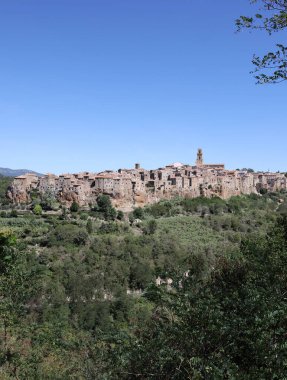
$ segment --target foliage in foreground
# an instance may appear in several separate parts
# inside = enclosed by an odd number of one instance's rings
[[[144,379],[224,379],[284,379],[287,371],[287,347],[286,343],[287,313],[287,219],[281,219],[263,241],[246,241],[242,246],[239,255],[230,259],[220,258],[207,279],[198,263],[191,268],[188,277],[178,277],[172,290],[152,287],[145,294],[146,298],[154,301],[153,315],[145,327],[129,340],[127,350],[122,350],[124,340],[119,342],[117,335],[114,343],[116,348],[111,360],[118,360],[119,370],[116,366],[110,375],[127,379],[139,378]]]
[[[216,199],[177,199],[156,204],[135,212],[136,225],[110,218],[110,204],[107,200],[89,215],[78,210],[64,216],[27,213],[13,218],[7,211],[0,218],[0,379],[186,379],[284,379],[286,368],[286,260],[286,193],[262,195],[235,197],[227,201]],[[164,281],[173,280],[172,285],[155,286],[155,280],[160,277]]]
[[[240,30],[245,28],[250,29],[264,31],[270,35],[283,30],[287,28],[287,2],[284,0],[250,0],[250,3],[258,3],[259,7],[258,12],[253,16],[240,16],[236,21],[237,28]],[[259,84],[268,83],[279,83],[287,79],[287,46],[277,42],[275,51],[268,52],[262,57],[254,55],[252,63],[255,65],[255,73],[260,73],[255,76]]]

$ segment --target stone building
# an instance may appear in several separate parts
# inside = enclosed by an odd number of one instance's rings
[[[116,172],[108,170],[100,173],[91,173],[87,172],[81,173],[56,175],[48,174],[42,177],[38,177],[32,174],[16,177],[6,195],[15,203],[28,203],[31,199],[31,194],[35,191],[41,195],[49,192],[61,203],[68,205],[75,201],[84,206],[95,203],[99,194],[106,194],[110,196],[113,203],[116,207],[127,210],[133,207],[156,202],[162,199],[170,199],[175,196],[190,197],[196,197],[200,196],[228,198],[234,195],[258,193],[263,189],[267,191],[278,191],[287,189],[287,179],[283,173],[270,173],[260,172],[254,173],[238,170],[226,170],[224,164],[205,164],[203,158],[203,152],[199,148],[195,165],[184,164],[177,162],[158,169],[146,170],[138,163],[131,169],[120,169]]]

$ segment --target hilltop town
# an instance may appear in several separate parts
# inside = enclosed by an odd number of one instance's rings
[[[31,194],[36,193],[41,195],[49,193],[61,203],[68,206],[74,201],[83,206],[94,204],[99,194],[106,194],[110,196],[114,206],[120,209],[126,210],[156,202],[162,199],[170,199],[176,196],[188,197],[192,198],[200,196],[207,197],[219,197],[226,199],[235,195],[287,190],[287,179],[284,173],[256,172],[251,172],[247,170],[226,170],[224,164],[204,164],[202,149],[198,149],[195,165],[182,164],[178,162],[153,170],[146,170],[136,163],[134,169],[120,169],[116,172],[107,170],[99,173],[86,172],[82,173],[56,175],[52,174],[47,174],[41,177],[30,173],[16,177],[7,191],[7,197],[15,204],[31,202]]]

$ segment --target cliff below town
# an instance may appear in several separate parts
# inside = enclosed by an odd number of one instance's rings
[[[62,204],[68,206],[74,201],[83,206],[93,205],[100,194],[106,194],[110,196],[114,206],[127,211],[133,208],[156,202],[162,199],[170,199],[176,196],[188,197],[192,198],[200,196],[207,197],[219,197],[225,199],[235,195],[287,190],[287,179],[284,173],[256,172],[250,172],[246,170],[226,170],[224,164],[204,164],[201,150],[199,148],[195,165],[176,163],[153,170],[142,169],[138,163],[133,169],[120,169],[116,172],[112,171],[106,171],[98,173],[92,173],[88,172],[72,174],[63,174],[58,176],[51,174],[40,176],[30,173],[16,177],[7,191],[7,197],[14,203],[30,203],[34,195],[40,196],[49,194]]]

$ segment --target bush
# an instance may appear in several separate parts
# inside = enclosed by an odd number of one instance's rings
[[[88,239],[88,237],[87,233],[84,229],[77,226],[78,225],[70,224],[63,224],[65,225],[60,225],[56,227],[52,233],[50,235],[48,239],[48,245],[61,245],[74,244],[79,246],[80,245],[84,245]]]
[[[97,199],[97,204],[100,210],[103,211],[110,207],[111,207],[111,201],[109,196],[102,194],[104,195],[99,195]]]
[[[40,204],[36,204],[33,209],[33,213],[36,215],[41,215],[42,213],[42,208]]]
[[[85,221],[88,220],[89,215],[86,213],[82,213],[81,212],[80,219]]]
[[[113,222],[109,222],[111,223],[104,223],[100,226],[99,231],[101,233],[107,234],[112,233],[118,232],[119,231],[119,227],[117,223]]]
[[[135,219],[133,213],[130,213],[129,216],[129,221],[131,225],[132,225]]]
[[[142,208],[138,207],[139,208],[135,208],[133,212],[133,215],[135,219],[143,219],[144,215],[144,212]]]
[[[118,221],[119,220],[123,220],[124,218],[124,214],[121,210],[119,212],[118,210],[117,216]]]
[[[163,216],[170,216],[172,207],[172,203],[168,201],[163,201],[152,205],[147,208],[147,212],[151,215],[156,218]]]
[[[88,239],[88,236],[86,232],[82,230],[80,230],[75,236],[73,240],[73,243],[78,246],[85,245]]]
[[[86,228],[88,233],[91,234],[93,231],[93,226],[92,221],[90,218],[87,222]]]
[[[73,212],[78,212],[79,208],[79,204],[77,202],[73,201],[72,206],[71,204],[70,211]]]
[[[157,227],[157,223],[156,220],[152,219],[148,221],[146,225],[144,230],[145,234],[151,235],[155,233]]]
[[[109,196],[105,195],[100,195],[97,199],[97,205],[92,209],[100,216],[101,216],[106,220],[115,220],[117,216],[117,212],[116,211],[112,206],[111,201]]]
[[[14,218],[18,217],[18,213],[17,210],[13,209],[10,213],[10,217],[13,218]]]

